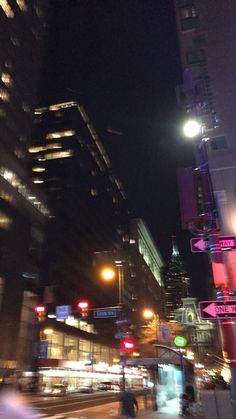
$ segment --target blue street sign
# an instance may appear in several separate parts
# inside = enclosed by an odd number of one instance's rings
[[[125,337],[130,336],[130,333],[128,332],[119,332],[115,334],[114,337],[116,339],[121,339]]]
[[[111,318],[118,317],[120,314],[120,310],[119,308],[117,309],[102,309],[94,310],[94,318]]]
[[[41,340],[39,343],[39,352],[38,357],[41,359],[47,359],[48,351],[48,341],[46,340]]]
[[[61,306],[56,306],[56,319],[59,320],[63,320],[67,319],[70,315],[72,311],[72,307],[69,305],[65,305]]]

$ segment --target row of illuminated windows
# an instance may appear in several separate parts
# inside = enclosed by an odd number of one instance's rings
[[[155,261],[144,242],[140,237],[138,243],[139,247],[139,251],[143,258],[146,263],[159,284],[160,285],[162,285],[160,273],[160,270],[157,263]]]
[[[8,0],[0,0],[0,6],[3,11],[8,18],[14,18],[14,12]],[[21,11],[26,12],[27,10],[27,6],[25,0],[15,0],[16,5],[17,4]],[[40,11],[38,7],[36,8],[35,8],[37,15],[40,15]]]
[[[94,362],[100,362],[111,363],[113,358],[117,355],[116,349],[110,348],[106,346],[83,339],[66,335],[62,333],[58,332],[53,332],[52,335],[47,336],[48,344],[48,358],[64,359],[74,361],[81,361],[86,360]]]
[[[0,167],[0,175],[23,196],[40,212],[44,215],[47,216],[49,215],[49,211],[47,207],[35,196],[32,194],[28,186],[24,184],[16,174],[10,170],[5,168],[6,167]]]

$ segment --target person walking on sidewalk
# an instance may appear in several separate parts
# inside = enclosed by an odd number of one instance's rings
[[[127,419],[135,418],[138,411],[138,403],[136,398],[134,394],[130,391],[123,391],[120,397],[121,416],[123,416]]]

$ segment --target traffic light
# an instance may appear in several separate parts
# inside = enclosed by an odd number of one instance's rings
[[[46,306],[42,305],[37,305],[34,309],[35,312],[37,316],[38,321],[41,322],[45,320],[46,314]]]
[[[129,337],[124,337],[122,340],[121,345],[121,349],[126,353],[130,353],[134,351],[136,346],[136,343],[133,338]]]
[[[89,304],[87,300],[80,300],[79,302],[78,300],[77,306],[77,310],[80,310],[82,318],[88,317]]]

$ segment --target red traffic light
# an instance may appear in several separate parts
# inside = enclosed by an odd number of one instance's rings
[[[46,307],[43,305],[39,305],[35,307],[34,310],[37,314],[42,314],[46,312]]]
[[[123,339],[121,345],[121,349],[125,352],[130,352],[134,351],[136,345],[135,341],[132,338],[126,337],[124,338]]]
[[[79,301],[77,305],[79,309],[84,310],[84,309],[88,309],[88,305],[89,307],[88,301],[82,300],[84,301]]]
[[[37,316],[38,321],[41,322],[45,321],[46,313],[46,306],[42,305],[38,305],[34,307],[34,310]]]
[[[79,310],[80,310],[82,317],[87,317],[88,315],[89,306],[89,302],[86,300],[79,300],[76,305],[78,311]]]

